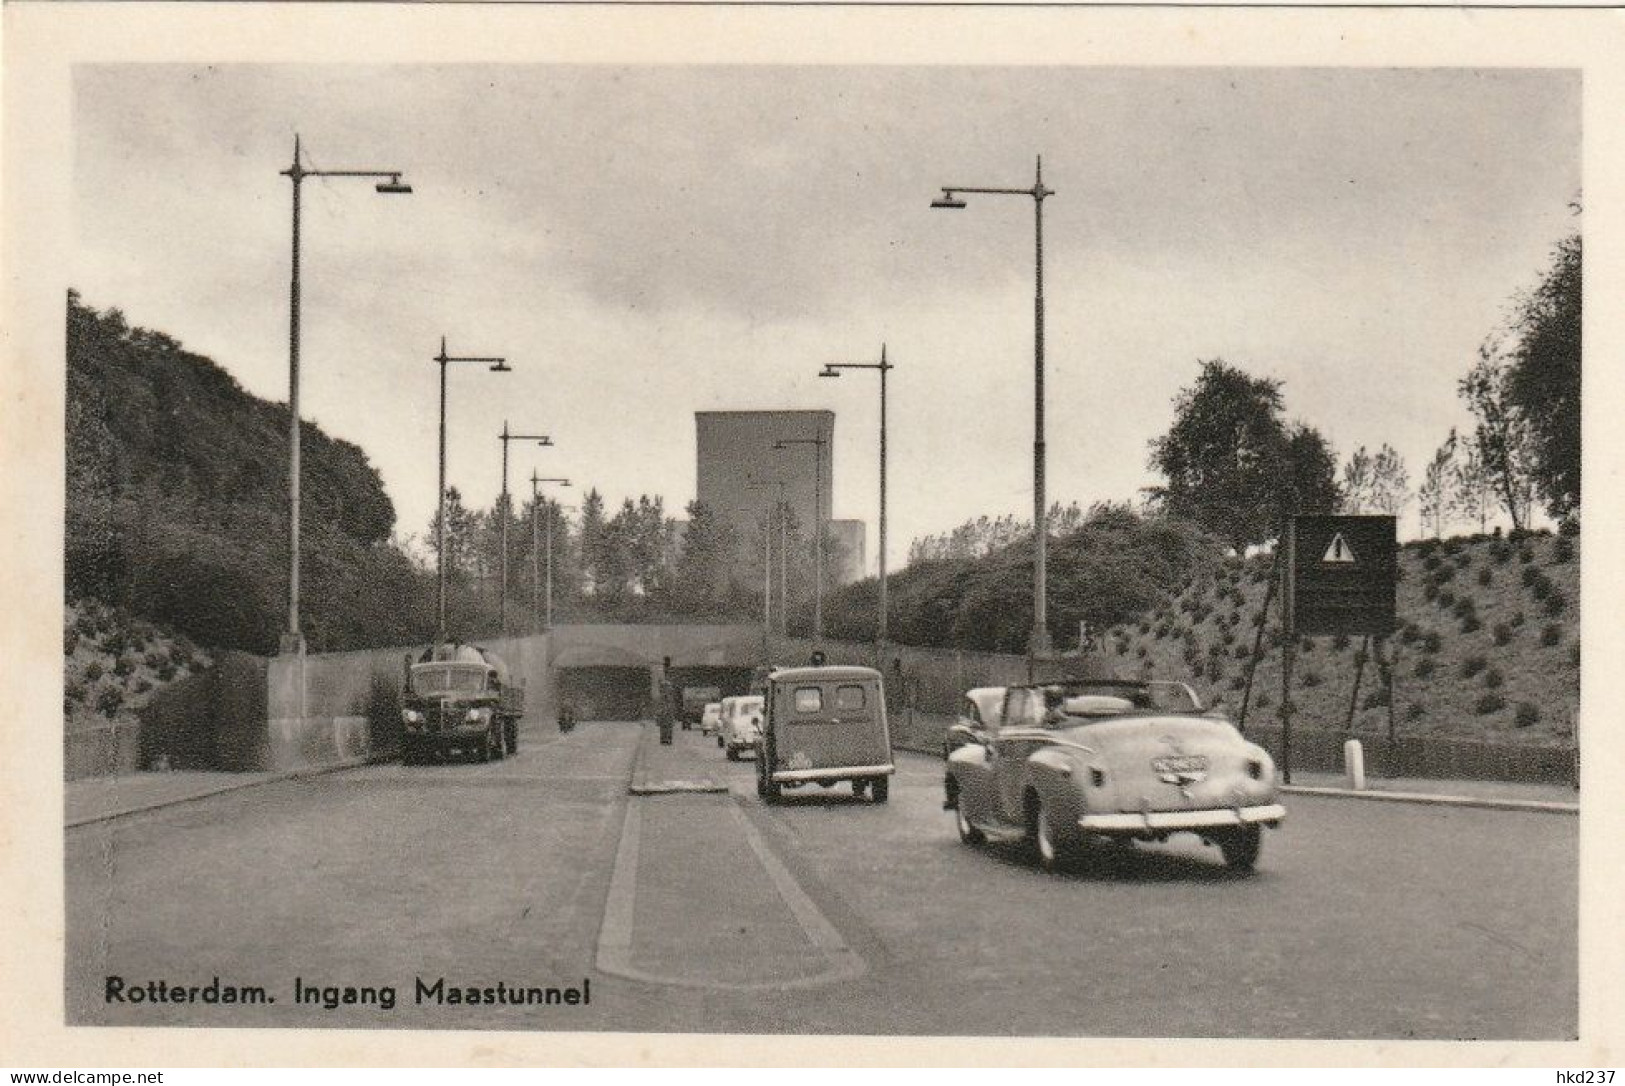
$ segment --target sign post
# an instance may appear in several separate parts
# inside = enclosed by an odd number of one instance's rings
[[[1290,748],[1292,708],[1290,678],[1298,637],[1317,634],[1367,636],[1381,640],[1393,632],[1396,623],[1395,594],[1397,579],[1397,519],[1392,516],[1297,515],[1292,519],[1287,536],[1283,578],[1284,614],[1282,729],[1282,777],[1290,784]]]

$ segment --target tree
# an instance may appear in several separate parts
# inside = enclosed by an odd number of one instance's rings
[[[738,546],[736,534],[731,525],[719,518],[711,506],[696,499],[686,506],[687,522],[677,559],[671,596],[674,607],[687,614],[697,616],[714,615],[725,611],[731,599],[731,572]]]
[[[1582,243],[1577,233],[1560,242],[1553,253],[1552,264],[1539,286],[1520,301],[1512,326],[1518,337],[1506,376],[1505,394],[1527,424],[1530,442],[1528,471],[1553,517],[1564,517],[1579,507],[1581,492],[1581,417]]]
[[[1451,509],[1451,515],[1457,515],[1471,523],[1475,523],[1481,535],[1487,530],[1488,515],[1491,508],[1491,481],[1476,443],[1470,440],[1466,445],[1464,455],[1456,464],[1454,476],[1456,499]]]
[[[1167,434],[1152,441],[1151,466],[1166,477],[1166,485],[1155,490],[1160,508],[1169,515],[1189,520],[1209,530],[1238,552],[1276,536],[1286,512],[1325,507],[1326,500],[1336,500],[1335,463],[1322,436],[1303,425],[1291,431],[1280,417],[1283,407],[1280,381],[1253,377],[1219,359],[1202,362],[1196,384],[1181,391],[1175,399],[1175,421]]]
[[[1401,455],[1385,442],[1372,460],[1370,508],[1375,512],[1398,517],[1411,498],[1409,487],[1409,473]]]
[[[1526,528],[1533,492],[1533,484],[1530,471],[1534,455],[1534,434],[1510,390],[1509,365],[1498,344],[1492,340],[1480,348],[1479,360],[1459,383],[1458,390],[1476,420],[1472,439],[1493,493],[1510,518],[1514,531]]]
[[[1431,529],[1434,538],[1441,538],[1457,499],[1456,431],[1452,427],[1445,442],[1435,451],[1424,472],[1423,480],[1417,492],[1421,530],[1425,534]]]
[[[603,497],[594,486],[582,500],[578,533],[578,548],[582,582],[581,589],[584,595],[597,596],[603,579],[600,565],[604,532],[606,528]]]
[[[1359,514],[1369,507],[1372,484],[1372,459],[1362,444],[1350,457],[1343,467],[1341,489],[1342,493],[1341,512],[1352,514]]]

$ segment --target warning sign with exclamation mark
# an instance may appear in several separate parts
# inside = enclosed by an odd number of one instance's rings
[[[1333,537],[1322,559],[1323,563],[1352,563],[1356,561],[1353,551],[1349,546],[1342,533],[1338,532]]]

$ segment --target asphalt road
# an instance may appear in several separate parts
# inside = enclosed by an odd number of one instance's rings
[[[797,795],[771,809],[755,798],[751,763],[732,764],[693,731],[654,753],[689,780],[709,774],[727,792],[628,797],[641,726],[593,722],[567,735],[527,731],[519,755],[491,765],[380,766],[267,785],[67,831],[67,1011],[70,1024],[536,1029],[649,1031],[1317,1038],[1568,1039],[1577,1023],[1577,819],[1551,815],[1292,796],[1285,828],[1267,835],[1258,872],[1236,876],[1195,839],[1137,848],[1124,857],[1054,877],[1031,868],[1012,848],[962,846],[941,803],[939,760],[903,754],[889,805],[854,802],[845,788]],[[215,977],[226,987],[263,988],[269,1003],[128,1001],[157,980],[206,995]],[[451,1003],[446,992],[499,985],[554,998],[537,1005]],[[122,978],[125,1001],[108,1001],[109,977]],[[314,1004],[296,1001],[296,986],[316,992]]]

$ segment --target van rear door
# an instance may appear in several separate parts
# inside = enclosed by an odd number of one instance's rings
[[[885,725],[884,708],[876,683],[855,679],[813,679],[781,683],[775,700],[774,717],[775,770],[796,770],[874,766],[890,763],[890,754]]]

